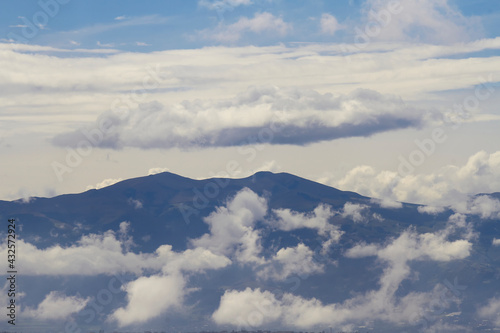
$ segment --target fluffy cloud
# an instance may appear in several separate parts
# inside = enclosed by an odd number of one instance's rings
[[[127,297],[128,303],[125,307],[115,310],[108,319],[117,321],[121,327],[137,323],[143,323],[162,314],[170,308],[181,305],[185,291],[185,282],[182,276],[178,275],[171,275],[163,276],[156,275],[148,277],[141,277],[125,285],[123,289],[127,292]]]
[[[343,27],[332,14],[324,13],[321,17],[320,24],[321,28],[321,32],[324,34],[333,35],[339,30],[343,28]]]
[[[165,172],[169,172],[170,171],[169,168],[156,167],[154,168],[150,168],[148,171],[148,175],[153,175]]]
[[[240,327],[252,327],[265,325],[278,319],[282,314],[280,304],[272,293],[268,291],[262,291],[258,289],[253,290],[248,288],[240,292],[232,290],[227,290],[221,298],[219,307],[212,315],[212,319],[218,324],[231,324]]]
[[[262,219],[267,213],[267,203],[265,199],[260,197],[252,191],[246,188],[237,193],[227,204],[226,207],[218,207],[217,210],[204,219],[205,223],[209,224],[210,232],[197,239],[191,240],[191,244],[196,247],[200,247],[208,249],[215,253],[225,255],[234,255],[237,261],[245,263],[249,262],[262,263],[264,259],[259,256],[261,249],[259,231],[253,229],[256,222]]]
[[[326,237],[326,239],[323,243],[322,248],[323,253],[325,253],[331,245],[339,241],[343,233],[339,228],[339,227],[328,222],[328,220],[336,214],[329,205],[320,204],[310,213],[301,213],[293,211],[289,209],[274,209],[273,212],[277,217],[277,219],[271,223],[281,230],[287,231],[305,228],[316,229],[319,236]]]
[[[126,284],[123,289],[127,294],[127,305],[114,311],[108,319],[117,322],[121,326],[145,322],[176,306],[180,307],[184,296],[189,290],[185,288],[190,273],[202,273],[209,269],[218,269],[231,265],[231,260],[224,256],[215,254],[204,248],[189,249],[182,252],[174,252],[171,245],[162,245],[153,253],[137,253],[129,252],[129,248],[134,245],[132,239],[128,234],[130,227],[130,222],[121,222],[118,234],[110,230],[102,235],[91,234],[84,236],[74,245],[67,247],[57,245],[44,249],[39,249],[32,245],[20,240],[19,245],[23,250],[27,260],[23,260],[23,275],[89,275],[131,273],[137,276],[150,272],[157,273],[149,276],[142,276]],[[25,310],[26,315],[39,319],[63,319],[83,309],[89,300],[76,297],[68,297],[53,291],[34,309],[29,308]],[[6,247],[3,243],[0,253],[6,254]]]
[[[347,251],[346,256],[350,258],[357,258],[369,256],[374,256],[388,265],[379,279],[379,289],[348,299],[341,303],[329,304],[324,304],[319,300],[314,298],[308,299],[288,293],[284,294],[279,298],[268,292],[262,292],[258,289],[254,290],[248,288],[243,291],[227,291],[221,299],[220,306],[214,313],[212,317],[217,324],[231,324],[246,327],[257,327],[274,322],[300,328],[312,327],[316,325],[326,325],[335,326],[346,325],[359,321],[380,320],[400,324],[417,324],[423,314],[423,310],[430,307],[437,295],[442,295],[439,284],[434,290],[427,292],[414,292],[401,296],[395,296],[403,280],[407,279],[411,272],[408,262],[415,260],[449,261],[464,258],[469,256],[472,244],[466,240],[462,239],[451,241],[446,240],[452,228],[448,227],[436,233],[418,234],[411,230],[406,231],[385,246],[373,244],[359,244]],[[261,304],[267,304],[273,311],[268,313],[268,309]],[[246,301],[251,298],[253,303]]]
[[[497,326],[500,326],[500,319],[499,315],[500,311],[500,298],[491,298],[486,305],[478,309],[478,314],[480,318],[484,318],[489,319]]]
[[[209,250],[202,248],[188,249],[181,253],[173,252],[171,245],[163,245],[156,251],[159,255],[167,264],[163,266],[162,271],[166,274],[174,274],[178,272],[193,272],[200,273],[208,269],[219,269],[227,266],[231,264],[231,260],[224,256],[218,255],[213,253]]]
[[[397,129],[421,126],[430,116],[422,110],[406,105],[399,97],[380,94],[374,91],[362,89],[356,90],[347,95],[321,94],[314,90],[300,89],[282,89],[268,85],[267,87],[253,87],[231,99],[219,101],[202,100],[188,101],[166,107],[158,103],[150,103],[120,116],[107,112],[100,116],[112,124],[111,129],[96,144],[103,147],[118,148],[122,147],[163,148],[199,146],[234,146],[254,143],[289,144],[303,145],[308,143],[354,136],[368,136],[375,133]],[[53,141],[57,146],[77,146],[80,142],[89,140],[85,134],[90,129],[84,129],[56,136]]]
[[[49,293],[41,303],[34,309],[28,307],[21,313],[25,316],[43,320],[55,320],[66,319],[72,315],[82,310],[91,299],[85,299],[75,296],[66,296],[56,291],[54,291]]]
[[[250,32],[260,34],[265,32],[279,35],[280,36],[285,36],[292,28],[291,24],[285,22],[282,18],[274,16],[273,14],[266,12],[256,13],[253,18],[242,17],[235,23],[228,25],[222,22],[214,29],[204,30],[199,33],[204,39],[211,39],[220,42],[237,42],[245,33]]]
[[[445,211],[447,209],[444,207],[433,206],[429,205],[430,206],[419,206],[417,207],[417,211],[422,214],[425,214],[436,215]]]
[[[87,186],[86,190],[97,189],[97,190],[100,189],[110,186],[119,182],[123,180],[122,178],[115,179],[109,178],[110,179],[106,179],[95,185],[91,185]]]
[[[480,151],[469,158],[466,164],[462,166],[448,165],[430,174],[413,174],[402,176],[392,171],[382,171],[378,172],[370,166],[360,166],[350,170],[341,180],[325,181],[340,189],[354,191],[364,195],[389,200],[428,204],[432,206],[450,206],[457,211],[467,213],[479,215],[484,218],[497,218],[500,210],[500,203],[497,199],[482,195],[471,199],[467,195],[472,194],[498,191],[500,187],[500,151],[489,154],[484,151]],[[420,208],[420,211],[425,212],[425,210],[439,212],[440,208]]]
[[[265,279],[270,278],[277,280],[284,280],[293,275],[296,274],[303,277],[312,274],[323,272],[323,265],[315,261],[313,257],[314,253],[311,249],[302,243],[292,248],[289,247],[280,249],[273,258],[269,261],[268,265],[257,273],[258,276]]]
[[[204,249],[208,249],[207,260],[213,266],[217,258],[210,258],[216,254],[223,256],[222,258],[230,257],[241,263],[251,263],[258,277],[265,279],[283,280],[294,274],[305,275],[318,273],[323,271],[323,265],[313,260],[314,252],[308,247],[301,243],[294,247],[281,248],[275,255],[268,259],[262,256],[261,237],[260,232],[254,229],[256,222],[265,218],[268,209],[266,200],[249,189],[243,189],[227,202],[226,207],[219,207],[204,220],[209,226],[210,232],[197,239],[191,240],[191,245],[196,248],[193,252],[193,258],[203,258],[198,252]],[[265,221],[281,230],[288,231],[303,228],[309,228],[317,230],[319,235],[325,239],[322,245],[322,250],[326,251],[333,242],[338,242],[342,234],[338,227],[331,224],[327,221],[334,213],[328,205],[320,205],[309,213],[300,213],[285,209],[276,209],[272,211],[277,218]],[[175,267],[177,261],[169,260],[169,267]],[[188,255],[189,250],[177,258],[182,261],[184,256]],[[162,257],[168,258],[168,255],[162,255],[162,251],[158,248],[157,252]],[[220,264],[227,265],[226,261]]]
[[[378,199],[373,198],[369,201],[371,202],[379,205],[381,208],[398,209],[403,207],[402,203],[400,202],[395,201],[388,198]]]
[[[466,201],[458,202],[452,205],[452,208],[456,211],[462,213],[479,215],[482,219],[500,219],[500,200],[490,197],[486,195],[478,195],[480,196],[473,197]]]
[[[128,223],[122,221],[118,235],[112,231],[108,231],[101,235],[93,234],[85,235],[72,246],[64,247],[56,245],[44,249],[40,249],[33,245],[20,240],[18,242],[26,257],[23,261],[23,275],[85,275],[89,276],[103,274],[109,275],[123,273],[131,273],[139,275],[146,271],[160,271],[164,269],[170,273],[173,267],[177,267],[176,271],[194,272],[206,269],[214,269],[224,267],[232,262],[224,256],[215,254],[206,249],[187,250],[183,252],[174,252],[170,245],[162,245],[153,253],[136,253],[128,251],[134,244],[132,239],[127,235]],[[0,246],[0,253],[6,255],[7,249],[5,243]],[[164,268],[167,259],[170,263],[168,267]],[[178,264],[179,260],[184,264]]]
[[[492,245],[496,246],[500,246],[500,239],[495,238],[492,242]]]
[[[357,204],[350,202],[346,202],[343,208],[341,213],[342,217],[350,219],[355,222],[357,223],[362,222],[367,222],[369,218],[366,214],[362,214],[368,212],[369,210],[369,206],[361,204]]]

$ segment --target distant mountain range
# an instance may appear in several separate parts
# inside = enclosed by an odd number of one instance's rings
[[[106,188],[48,198],[32,198],[28,201],[0,201],[0,217],[4,220],[16,218],[18,238],[19,291],[20,289],[17,331],[65,331],[65,327],[85,330],[152,329],[170,331],[289,329],[308,331],[381,331],[396,332],[449,331],[493,329],[500,326],[500,240],[500,220],[495,217],[485,218],[479,214],[459,214],[448,208],[434,210],[421,205],[384,201],[337,189],[286,173],[259,172],[248,178],[194,180],[167,172],[123,181]],[[0,324],[0,330],[12,329],[4,319]],[[500,193],[483,195],[495,200],[500,199]],[[7,258],[6,245],[2,240],[2,256]]]

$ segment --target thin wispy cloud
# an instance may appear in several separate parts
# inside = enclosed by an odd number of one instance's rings
[[[220,22],[216,28],[204,30],[199,32],[199,36],[202,38],[219,42],[228,43],[236,42],[242,38],[245,34],[250,33],[259,34],[270,33],[282,37],[288,34],[292,29],[292,24],[285,22],[281,17],[277,17],[270,13],[266,12],[256,13],[253,18],[240,17],[237,22],[230,24]]]

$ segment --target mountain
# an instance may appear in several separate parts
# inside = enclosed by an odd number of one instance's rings
[[[477,214],[457,214],[449,209],[432,211],[415,204],[387,202],[340,190],[286,173],[259,172],[249,178],[193,180],[169,172],[122,181],[106,188],[48,198],[0,202],[0,217],[4,220],[16,218],[18,238],[19,289],[25,293],[19,301],[23,306],[18,321],[25,330],[44,327],[50,330],[71,325],[83,329],[153,328],[168,331],[191,331],[213,329],[274,329],[390,331],[455,330],[459,328],[490,329],[500,324],[490,312],[500,305],[500,249],[495,240],[500,237],[500,222],[496,217],[484,218]],[[60,315],[51,314],[47,309],[60,309]],[[498,200],[500,194],[487,195],[492,200]],[[7,256],[5,242],[1,250]]]

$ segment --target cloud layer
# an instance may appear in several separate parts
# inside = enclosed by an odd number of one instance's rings
[[[396,296],[396,292],[403,281],[409,277],[411,272],[408,263],[415,260],[449,261],[466,258],[470,255],[471,243],[465,239],[448,242],[449,228],[436,233],[418,234],[411,230],[406,231],[385,246],[360,244],[346,252],[346,257],[353,258],[375,256],[387,265],[379,280],[379,289],[348,299],[341,303],[325,304],[315,298],[308,299],[285,292],[281,297],[267,291],[248,288],[242,291],[229,290],[222,296],[219,308],[213,313],[212,317],[216,323],[236,325],[241,328],[262,327],[267,324],[273,323],[300,328],[306,328],[318,325],[327,325],[337,327],[354,323],[367,322],[374,320],[382,320],[393,323],[414,325],[419,323],[425,309],[429,307],[442,285],[438,285],[435,290],[427,292],[410,292],[403,296]],[[488,310],[484,310],[485,315],[489,314]]]
[[[421,127],[429,118],[429,112],[407,105],[397,96],[383,95],[374,91],[363,89],[356,90],[347,95],[321,94],[314,90],[300,89],[282,89],[272,86],[254,87],[231,99],[214,101],[206,100],[185,101],[177,105],[164,106],[156,102],[142,105],[126,114],[118,116],[110,112],[104,113],[99,122],[107,120],[109,129],[106,133],[101,132],[101,138],[95,142],[95,146],[112,148],[137,147],[145,149],[152,148],[231,146],[259,143],[302,145],[315,142],[357,136],[368,136],[381,132],[411,127]],[[77,147],[83,143],[93,144],[88,133],[93,132],[91,128],[56,136],[53,141],[56,145]]]
[[[411,174],[403,176],[394,171],[378,171],[369,166],[359,166],[349,171],[342,179],[335,181],[330,181],[330,184],[341,189],[354,191],[361,194],[390,201],[400,201],[427,204],[433,206],[449,206],[459,212],[479,215],[483,218],[498,218],[500,210],[500,201],[495,198],[484,196],[469,198],[468,195],[480,193],[491,193],[497,191],[500,187],[500,152],[488,153],[484,151],[480,151],[469,158],[465,165],[461,166],[449,165],[428,174]],[[441,208],[428,208],[421,208],[421,212],[440,212]]]

